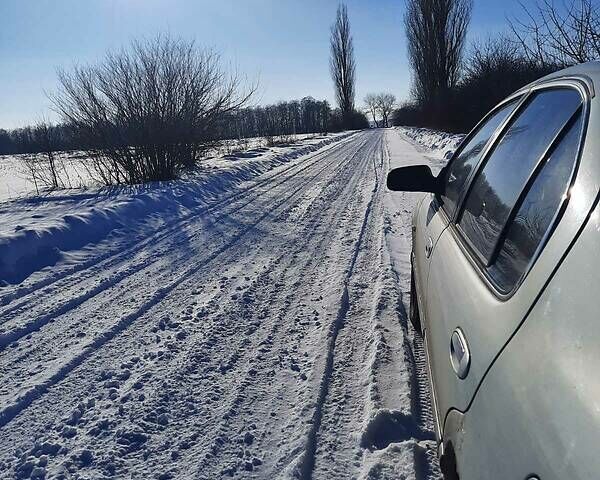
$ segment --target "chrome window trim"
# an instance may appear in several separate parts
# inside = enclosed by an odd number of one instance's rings
[[[470,190],[470,185],[483,160],[487,157],[490,149],[495,143],[499,135],[504,132],[504,129],[524,102],[528,98],[529,94],[520,90],[511,95],[498,104],[483,117],[472,129],[465,137],[448,162],[445,168],[449,168],[468,143],[475,135],[483,124],[487,121],[499,110],[503,108],[510,103],[518,99],[514,108],[496,129],[491,136],[482,152],[481,157],[466,179],[465,184],[457,199],[453,212],[447,212],[444,206],[445,204],[442,198],[441,194],[436,195],[439,205],[451,222],[455,221],[459,212],[462,210],[462,205],[467,191]]]
[[[466,206],[466,201],[474,187],[475,178],[487,165],[489,159],[499,144],[497,137],[497,143],[486,152],[486,155],[479,164],[476,172],[471,179],[469,189],[465,192],[460,211],[458,211],[454,221],[458,229],[467,242],[480,263],[486,268],[492,265],[499,248],[500,241],[501,241],[509,223],[513,220],[513,214],[520,205],[524,197],[525,192],[531,185],[531,180],[536,178],[543,161],[547,158],[548,153],[555,147],[557,141],[561,139],[567,126],[570,125],[574,117],[581,109],[581,105],[579,105],[574,113],[560,127],[533,165],[531,170],[519,188],[519,193],[514,204],[511,208],[508,216],[497,237],[488,257],[474,244],[460,225]],[[528,108],[530,104],[530,99],[533,100],[540,90],[529,92],[527,100],[520,105],[520,113]],[[574,89],[567,87],[548,87],[543,90],[545,91]],[[505,134],[509,130],[508,124],[502,134]],[[584,102],[584,98],[579,91],[582,104]],[[517,117],[512,117],[518,120],[518,114]]]
[[[511,291],[503,292],[496,284],[488,273],[486,264],[480,260],[484,257],[474,247],[457,223],[458,213],[462,213],[466,196],[462,194],[460,204],[458,204],[453,216],[448,225],[454,239],[471,264],[474,269],[490,290],[499,300],[506,301],[513,296],[525,280],[563,216],[570,199],[570,195],[563,198],[548,228],[530,261]],[[510,116],[511,119],[518,111],[525,100],[530,97],[531,93],[554,88],[575,88],[582,97],[581,113],[583,117],[583,122],[578,144],[578,148],[573,170],[568,185],[568,191],[572,188],[576,180],[580,164],[588,126],[591,94],[586,82],[575,77],[555,79],[535,85],[529,89],[522,100]],[[490,151],[491,141],[476,170],[478,173],[480,168]],[[470,190],[471,183],[464,190]],[[503,130],[507,125],[503,124],[502,129],[497,130]],[[494,144],[497,140],[498,136],[495,136]],[[468,181],[472,182],[473,178]]]
[[[551,78],[547,79],[544,77],[530,85],[534,88],[538,86],[544,85],[547,83],[555,81],[571,80],[575,80],[582,84],[585,88],[588,94],[589,99],[593,99],[595,95],[594,83],[590,76],[584,73],[580,73],[574,74],[570,73],[566,73],[561,75],[556,75]]]
[[[519,114],[528,102],[532,92],[527,92],[518,100],[513,110],[498,127],[489,140],[483,151],[479,161],[470,173],[465,183],[465,187],[459,196],[456,206],[452,216],[452,221],[457,222],[458,218],[462,213],[464,203],[471,189],[473,181],[479,171],[486,162],[490,153],[495,147],[498,141],[505,133],[515,116]],[[504,106],[511,101],[506,101],[501,104]],[[520,97],[516,96],[513,100]]]
[[[583,109],[581,104],[573,114],[561,128],[554,137],[546,149],[537,161],[534,167],[525,181],[514,205],[510,211],[507,220],[500,233],[486,267],[491,266],[496,260],[507,234],[508,227],[514,220],[518,211],[522,205],[534,182],[543,169],[547,160],[553,151],[563,139],[579,116],[583,114]],[[562,208],[568,195],[565,197],[571,187],[578,163],[576,157],[570,172],[566,190],[561,201],[549,225],[549,230],[553,227],[558,213]],[[577,144],[577,158],[582,139],[580,137]],[[540,244],[544,243],[546,233],[540,241]]]

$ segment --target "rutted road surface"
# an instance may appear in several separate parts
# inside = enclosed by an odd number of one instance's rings
[[[385,177],[393,157],[396,163],[425,161],[394,129],[359,132],[326,148],[268,172],[223,200],[201,209],[179,223],[157,231],[134,246],[71,269],[69,275],[38,275],[33,284],[0,288],[0,478],[133,478],[140,479],[295,478],[299,479],[382,478],[429,479],[438,476],[432,453],[433,438],[419,344],[407,323],[409,222],[415,196],[385,192]]]

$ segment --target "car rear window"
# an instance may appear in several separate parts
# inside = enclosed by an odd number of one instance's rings
[[[513,220],[508,225],[497,258],[489,267],[490,276],[502,291],[509,292],[516,285],[532,259],[543,245],[543,241],[550,229],[563,201],[567,196],[577,157],[583,122],[581,109],[563,132],[562,138],[553,147],[552,151],[542,163],[538,173],[517,210]]]
[[[460,196],[470,174],[479,162],[484,151],[485,147],[496,130],[514,109],[519,99],[516,99],[508,103],[489,115],[489,116],[465,144],[461,146],[460,151],[448,167],[445,176],[445,182],[444,193],[442,197],[444,208],[449,215],[453,213]]]
[[[574,89],[563,88],[542,91],[532,95],[524,109],[514,118],[505,133],[495,146],[475,178],[466,199],[459,221],[460,228],[471,244],[484,264],[488,265],[501,232],[504,228],[511,212],[534,170],[554,140],[581,105],[582,101],[581,95]]]

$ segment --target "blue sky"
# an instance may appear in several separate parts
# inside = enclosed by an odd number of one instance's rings
[[[54,119],[44,91],[51,92],[56,88],[56,68],[97,61],[108,49],[116,49],[134,38],[165,33],[195,40],[200,45],[216,49],[230,63],[251,80],[259,79],[261,89],[253,102],[262,104],[311,95],[316,98],[334,101],[328,66],[329,30],[338,2],[332,0],[0,0],[0,128],[13,128],[31,123],[43,116]],[[357,65],[357,100],[359,105],[367,92],[390,91],[400,98],[408,97],[410,82],[403,29],[404,0],[347,0],[355,46]],[[469,38],[474,39],[505,30],[505,16],[519,13],[518,0],[475,0]]]

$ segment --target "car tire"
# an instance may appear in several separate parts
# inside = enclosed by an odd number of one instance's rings
[[[448,443],[448,444],[444,453],[440,459],[440,468],[442,472],[444,480],[460,480],[457,469],[456,457],[452,443]]]
[[[421,334],[422,330],[419,311],[416,289],[415,285],[414,272],[411,266],[411,278],[410,297],[409,318],[412,325],[417,333]]]

